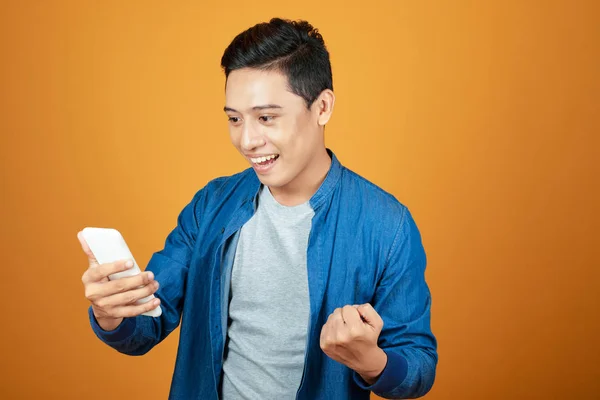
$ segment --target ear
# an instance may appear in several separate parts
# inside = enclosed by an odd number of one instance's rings
[[[317,121],[318,125],[323,126],[328,122],[332,114],[335,101],[335,96],[332,90],[326,89],[321,92],[319,96],[315,101],[313,105],[317,114]]]

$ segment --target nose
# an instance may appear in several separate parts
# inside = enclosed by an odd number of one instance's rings
[[[260,132],[260,128],[250,123],[247,123],[242,126],[241,147],[245,152],[249,152],[257,148],[265,145],[266,141]]]

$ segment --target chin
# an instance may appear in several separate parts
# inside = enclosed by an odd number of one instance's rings
[[[261,183],[266,186],[276,188],[281,186],[281,184],[279,184],[279,181],[273,177],[269,177],[257,175]]]
[[[284,186],[289,182],[282,177],[274,175],[272,176],[262,176],[259,174],[257,175],[262,184],[271,188],[279,188]]]

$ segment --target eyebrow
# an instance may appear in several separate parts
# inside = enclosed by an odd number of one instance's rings
[[[282,109],[283,107],[279,105],[273,104],[267,104],[265,105],[260,105],[252,107],[253,112],[254,111],[258,110],[271,109]],[[240,112],[232,108],[225,106],[224,109],[225,112]]]

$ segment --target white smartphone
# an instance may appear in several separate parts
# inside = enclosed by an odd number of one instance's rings
[[[109,280],[114,280],[139,274],[141,271],[122,236],[118,230],[109,228],[103,228],[87,227],[83,229],[82,234],[90,249],[99,264],[111,263],[117,261],[126,259],[130,259],[135,263],[133,267],[127,270],[109,275]],[[140,314],[154,317],[158,317],[163,313],[160,305],[153,310]],[[136,301],[136,304],[143,304],[155,298],[153,294]]]

